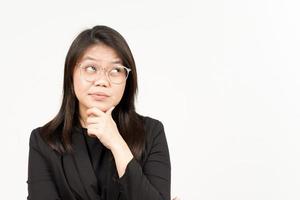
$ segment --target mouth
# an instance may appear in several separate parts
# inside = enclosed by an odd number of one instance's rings
[[[107,99],[109,96],[108,94],[104,93],[100,92],[102,93],[91,93],[89,94],[94,100],[99,101]]]

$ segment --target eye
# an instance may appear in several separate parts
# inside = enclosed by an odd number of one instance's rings
[[[120,66],[116,66],[111,69],[111,73],[123,73],[124,69],[124,67]]]
[[[93,73],[97,71],[97,68],[96,67],[92,65],[87,65],[89,66],[85,66],[84,69],[87,73]]]

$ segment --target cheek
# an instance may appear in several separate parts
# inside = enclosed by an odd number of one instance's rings
[[[114,89],[114,93],[115,99],[116,102],[114,103],[119,103],[121,100],[125,90],[125,85],[121,85],[123,86],[120,86]]]
[[[87,87],[82,81],[80,78],[79,74],[76,72],[75,72],[73,77],[74,91],[76,96],[78,100],[81,100],[82,97],[84,92],[86,91]]]

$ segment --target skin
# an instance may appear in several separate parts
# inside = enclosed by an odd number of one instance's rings
[[[79,103],[80,122],[83,127],[87,128],[88,135],[92,137],[97,137],[104,146],[112,151],[119,177],[124,175],[127,165],[133,157],[133,156],[127,144],[120,134],[111,114],[114,108],[121,100],[125,90],[126,82],[119,84],[111,84],[102,70],[97,80],[93,82],[89,82],[80,76],[80,68],[76,65],[73,76],[74,90]],[[106,69],[113,66],[117,63],[122,64],[121,60],[113,49],[103,44],[97,44],[90,47],[85,51],[83,56],[78,61],[78,63],[87,62],[92,62]],[[100,100],[95,98],[90,94],[96,92],[104,92],[110,96]]]

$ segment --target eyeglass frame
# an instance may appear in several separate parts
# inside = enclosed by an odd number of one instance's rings
[[[101,70],[105,72],[106,79],[111,83],[116,84],[118,85],[123,83],[126,82],[129,75],[132,70],[130,68],[126,67],[123,65],[118,65],[116,66],[120,66],[124,67],[127,73],[127,75],[123,82],[119,83],[112,82],[109,77],[108,72],[108,70],[102,67],[99,67]],[[83,77],[82,72],[82,70],[84,70],[82,66],[82,63],[78,63],[77,65],[80,69],[80,76],[84,78],[86,81],[90,82],[94,82],[96,79],[93,81],[90,81]],[[99,69],[97,72],[97,75],[99,75],[100,71]],[[98,69],[98,65],[96,68]]]

